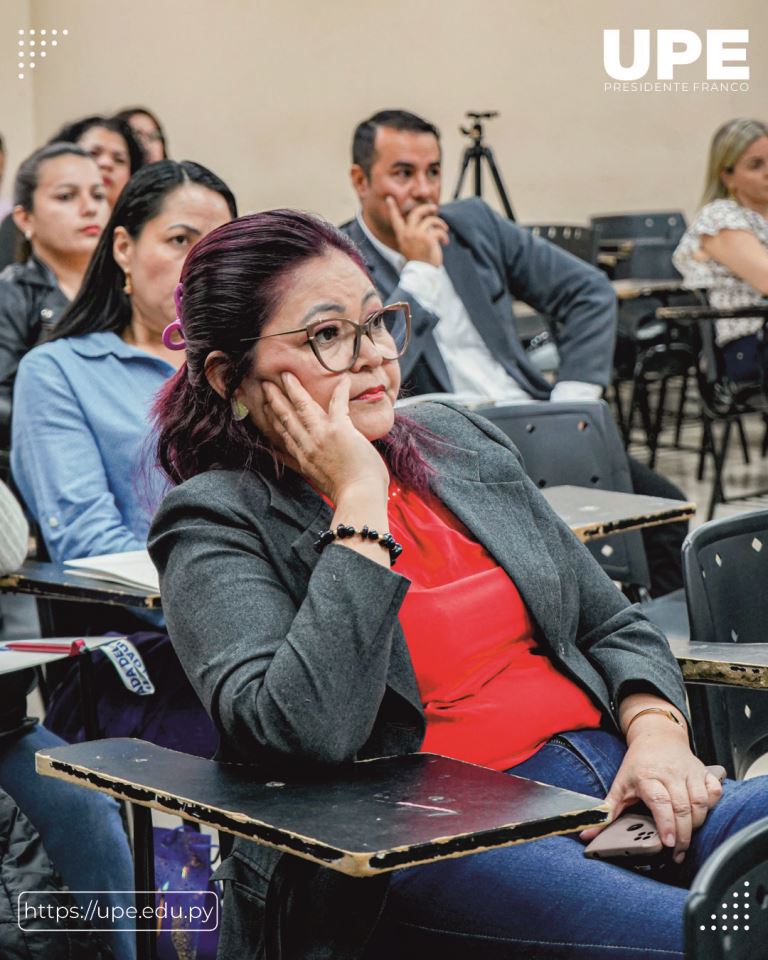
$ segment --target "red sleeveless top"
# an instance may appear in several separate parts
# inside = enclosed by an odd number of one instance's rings
[[[391,482],[388,512],[391,533],[404,549],[394,570],[412,581],[399,615],[413,663],[428,726],[422,749],[504,771],[534,754],[552,735],[565,730],[599,727],[601,712],[582,689],[556,669],[534,639],[534,627],[525,604],[509,576],[446,507],[431,495],[422,497]]]

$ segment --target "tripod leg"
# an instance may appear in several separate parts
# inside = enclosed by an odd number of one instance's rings
[[[500,174],[498,169],[491,149],[487,147],[483,149],[483,155],[487,162],[495,185],[507,217],[511,220],[515,222],[515,217],[510,203]],[[481,195],[478,190],[477,195]]]
[[[465,149],[462,160],[462,164],[452,199],[457,200],[460,195],[463,186],[464,178],[472,156],[472,147]]]

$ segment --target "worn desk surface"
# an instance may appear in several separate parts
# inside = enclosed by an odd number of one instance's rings
[[[280,849],[354,876],[364,876],[581,829],[607,820],[606,804],[590,797],[431,754],[416,754],[357,763],[335,770],[332,781],[299,781],[267,780],[256,768],[201,759],[138,740],[114,739],[60,747],[36,753],[36,772],[88,786],[132,802],[174,814]]]
[[[660,307],[655,312],[656,319],[669,320],[682,324],[693,324],[703,321],[714,321],[719,319],[758,318],[768,319],[768,297],[758,303],[740,307],[735,307],[722,310],[707,305],[691,306]]]
[[[684,292],[690,292],[690,288],[684,287],[682,279],[641,279],[628,278],[619,280],[611,281],[611,285],[619,300],[626,300],[667,293]]]
[[[74,574],[70,568],[62,564],[27,560],[18,571],[0,578],[0,592],[23,593],[47,598],[91,602],[154,609],[161,607],[160,595],[155,592],[104,580]]]
[[[678,662],[686,682],[703,683],[744,687],[756,689],[768,689],[768,644],[751,644],[729,643],[717,644],[695,643],[675,637],[669,637],[670,647]]]
[[[660,524],[690,519],[696,512],[696,503],[578,486],[564,485],[545,488],[540,491],[555,511],[569,526],[582,542],[588,542],[613,534]]]
[[[691,288],[683,286],[683,279],[658,279],[650,278],[644,279],[627,278],[611,281],[611,286],[619,300],[629,300],[643,297],[673,293],[686,293],[691,292]],[[513,312],[515,317],[519,319],[537,315],[537,310],[522,301],[516,300],[513,303]]]

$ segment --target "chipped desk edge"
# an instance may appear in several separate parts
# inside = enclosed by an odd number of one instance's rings
[[[38,774],[83,785],[84,780],[100,791],[122,800],[168,813],[186,816],[212,827],[355,877],[373,876],[395,870],[474,854],[544,838],[569,833],[605,822],[610,809],[604,801],[584,810],[566,812],[549,818],[554,828],[532,837],[514,837],[507,841],[488,845],[481,842],[475,847],[468,848],[460,846],[475,834],[469,833],[431,839],[416,846],[403,845],[382,851],[359,852],[343,850],[283,828],[278,828],[243,814],[137,784],[128,785],[125,780],[75,763],[59,760],[43,750],[35,753],[35,769]],[[288,834],[297,841],[296,846],[267,839],[235,828],[237,824],[261,827],[264,831]],[[459,847],[456,851],[418,858],[418,849],[438,847],[452,843]],[[567,821],[573,817],[607,815],[573,828]],[[520,827],[521,822],[511,822],[481,832],[486,835]],[[411,862],[392,862],[404,857],[408,851],[417,855]],[[329,855],[328,860],[311,851],[325,850]],[[145,797],[129,796],[132,791],[143,792]],[[529,827],[535,828],[535,820]]]
[[[719,662],[694,658],[684,655],[676,658],[685,682],[696,682],[714,685],[736,686],[745,689],[763,689],[768,688],[768,667],[761,667],[725,661]]]

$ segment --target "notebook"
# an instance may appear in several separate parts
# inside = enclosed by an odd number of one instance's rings
[[[139,550],[74,559],[63,561],[71,574],[109,581],[135,588],[148,590],[159,594],[159,580],[157,572],[146,550]]]

